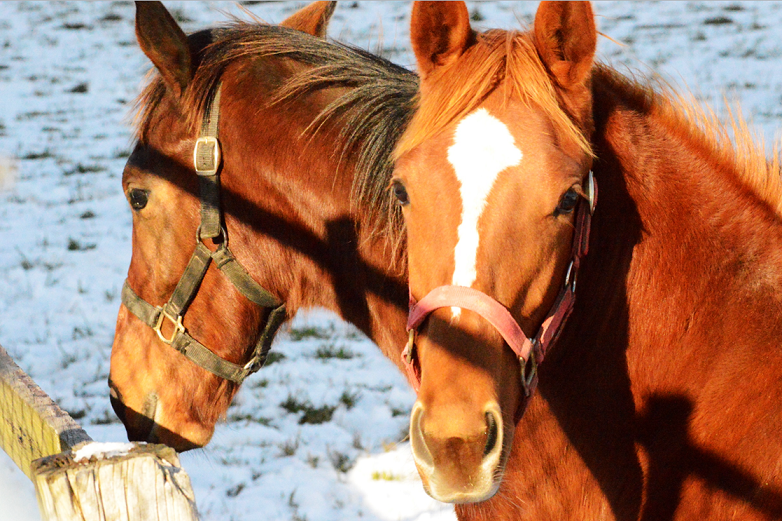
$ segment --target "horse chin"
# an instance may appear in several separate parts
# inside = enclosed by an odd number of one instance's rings
[[[500,480],[486,479],[482,479],[477,483],[468,485],[452,484],[437,479],[438,475],[434,474],[428,479],[428,486],[425,485],[425,490],[432,498],[445,503],[462,504],[479,503],[490,499],[499,491]]]
[[[446,503],[460,504],[479,503],[490,499],[498,492],[503,472],[499,467],[493,469],[481,468],[478,473],[467,477],[455,477],[452,473],[442,471],[436,468],[423,468],[416,463],[417,468],[427,494],[438,501]]]
[[[113,408],[125,426],[129,441],[165,444],[180,452],[204,447],[210,441],[214,431],[214,425],[203,425],[193,421],[181,422],[175,426],[165,418],[165,414],[156,394],[150,393],[146,398],[140,413],[132,408],[128,407],[121,401],[117,392],[112,390],[110,397]]]
[[[214,429],[199,428],[197,429],[188,429],[188,433],[178,434],[156,423],[151,432],[147,441],[151,443],[161,443],[169,446],[173,448],[178,452],[183,452],[195,449],[202,448],[208,444],[213,434]]]

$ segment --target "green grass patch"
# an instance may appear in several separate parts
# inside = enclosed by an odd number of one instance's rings
[[[79,174],[96,173],[105,171],[104,167],[97,165],[85,165],[79,162],[72,170],[65,171],[63,175],[67,176]]]
[[[334,328],[333,325],[327,328],[315,326],[297,327],[291,328],[288,334],[292,341],[299,341],[309,339],[328,339],[332,337],[334,333]]]
[[[273,364],[282,361],[287,357],[282,353],[272,351],[267,354],[267,357],[264,366],[269,366]]]
[[[47,148],[40,152],[31,152],[26,154],[21,157],[22,160],[38,160],[45,159],[54,158],[55,156],[52,151]]]
[[[337,359],[350,359],[356,355],[347,348],[343,346],[337,346],[333,344],[324,344],[318,348],[315,354],[316,358],[324,360]]]
[[[404,477],[393,474],[389,472],[383,471],[374,471],[371,476],[371,479],[377,481],[402,481]]]
[[[321,424],[330,421],[337,406],[325,405],[321,407],[316,407],[307,401],[303,402],[299,401],[290,394],[284,403],[279,404],[281,407],[290,413],[295,414],[303,413],[299,420],[298,424]]]
[[[232,413],[227,416],[228,421],[234,422],[235,421],[245,421],[249,423],[254,423],[259,424],[265,426],[271,426],[271,419],[263,417],[255,416],[251,414],[247,413]]]
[[[352,409],[358,401],[360,397],[360,392],[358,391],[352,393],[345,389],[340,397],[339,402],[345,405],[348,410]]]
[[[329,451],[329,458],[334,468],[340,472],[347,473],[352,467],[354,463],[348,455],[337,451]]]
[[[304,414],[299,420],[299,424],[321,424],[330,421],[336,408],[335,406],[325,406],[317,408],[311,407],[304,409]]]
[[[73,238],[69,238],[67,248],[70,251],[85,251],[94,249],[98,246],[93,243],[88,243],[82,244],[77,240]]]

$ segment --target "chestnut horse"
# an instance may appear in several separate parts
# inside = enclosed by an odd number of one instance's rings
[[[181,451],[207,444],[244,377],[260,367],[278,323],[303,307],[320,306],[333,310],[357,326],[397,362],[403,345],[407,295],[400,213],[387,193],[391,175],[390,155],[413,110],[418,78],[412,73],[362,51],[323,41],[324,30],[334,3],[318,2],[282,22],[284,27],[240,22],[186,36],[160,3],[138,2],[136,28],[139,44],[159,72],[141,95],[137,142],[123,173],[123,188],[133,212],[132,256],[113,344],[109,383],[114,409],[126,427],[129,439],[165,443]]]
[[[419,107],[398,146],[393,190],[403,208],[408,240],[408,266],[411,304],[409,362],[421,385],[411,419],[411,442],[418,471],[432,497],[456,503],[460,519],[686,520],[711,519],[769,520],[782,518],[782,212],[778,165],[769,165],[761,152],[733,149],[726,130],[670,92],[628,79],[594,60],[597,32],[589,3],[542,3],[530,32],[493,30],[477,34],[470,26],[468,9],[460,2],[416,2],[411,21],[411,37],[421,79]]]

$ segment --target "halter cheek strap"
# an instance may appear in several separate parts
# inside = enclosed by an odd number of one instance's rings
[[[420,388],[421,376],[415,348],[415,333],[426,318],[435,310],[446,307],[457,307],[475,312],[489,322],[500,334],[519,359],[521,370],[521,381],[526,397],[531,396],[537,385],[537,367],[544,359],[547,352],[556,341],[574,307],[577,275],[582,258],[587,254],[592,215],[597,201],[597,185],[590,170],[587,177],[587,198],[579,204],[576,220],[576,228],[571,251],[571,259],[566,272],[564,284],[556,300],[535,336],[528,338],[506,307],[484,293],[472,288],[448,285],[435,288],[417,303],[411,293],[407,329],[409,337],[408,342],[402,353],[402,357],[409,379],[416,391]]]
[[[201,223],[196,231],[196,247],[173,293],[167,303],[161,306],[152,305],[137,295],[126,280],[122,290],[122,302],[129,311],[155,331],[162,342],[171,346],[197,365],[218,376],[240,385],[248,375],[257,371],[263,366],[276,332],[285,318],[285,305],[254,280],[229,250],[227,232],[222,226],[219,171],[221,166],[220,147],[217,138],[219,115],[220,89],[219,85],[202,123],[201,134],[194,147],[194,168],[200,180]],[[244,297],[259,306],[270,310],[266,323],[254,348],[249,361],[243,365],[236,364],[220,357],[191,336],[183,325],[183,319],[188,307],[195,297],[212,261]],[[216,238],[222,236],[222,240],[216,251],[212,252],[201,242],[205,238]],[[173,330],[168,336],[161,331],[166,320],[171,323]]]

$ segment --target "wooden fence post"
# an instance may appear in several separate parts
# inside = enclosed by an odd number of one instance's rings
[[[106,444],[93,442],[87,433],[64,411],[58,407],[10,357],[0,345],[0,446],[34,483],[42,518],[46,521],[193,521],[198,519],[195,501],[188,474],[180,467],[178,456],[172,448],[162,445],[135,443]]]
[[[101,521],[105,520],[130,521],[193,521],[198,519],[195,500],[188,475],[179,465],[178,456],[173,449],[164,445],[87,443],[77,446],[76,450],[36,460],[32,466],[39,506],[43,519],[54,521]],[[99,454],[80,458],[80,452],[91,451],[93,446],[98,446]]]

